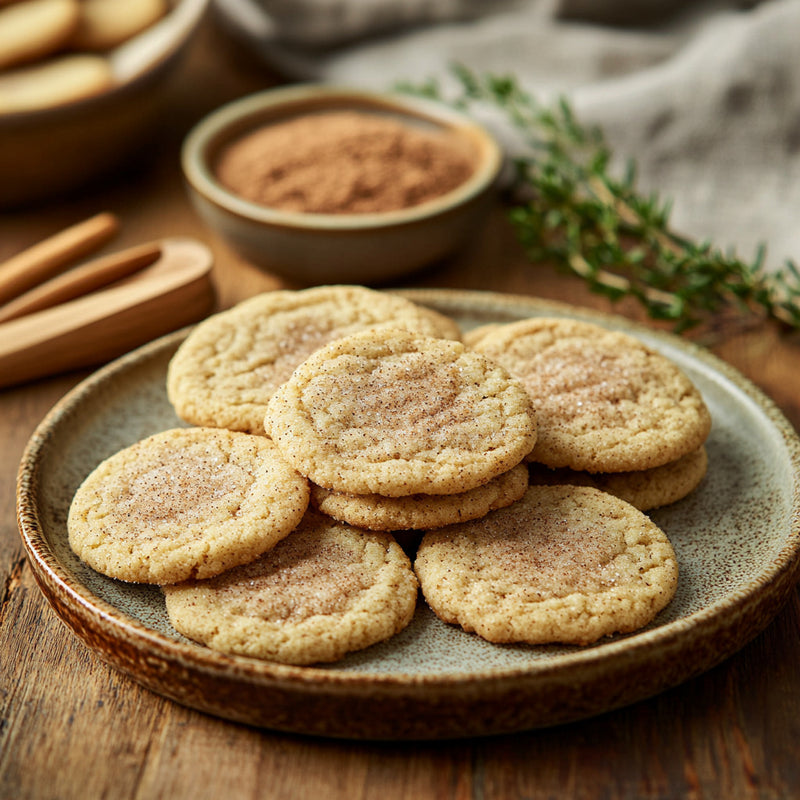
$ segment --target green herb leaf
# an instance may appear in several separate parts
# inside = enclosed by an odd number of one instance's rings
[[[636,190],[636,164],[631,160],[621,178],[610,174],[611,152],[600,128],[583,126],[564,97],[551,107],[544,106],[522,88],[513,76],[477,74],[459,63],[451,68],[457,81],[456,96],[446,98],[438,83],[431,81],[419,86],[404,83],[398,89],[449,103],[470,112],[482,106],[502,113],[518,134],[526,152],[514,157],[515,198],[508,217],[530,261],[549,261],[585,280],[592,290],[615,301],[632,296],[653,319],[671,321],[676,332],[714,323],[714,317],[734,313],[744,322],[770,318],[800,329],[800,270],[791,260],[775,270],[765,270],[765,248],[761,246],[752,262],[742,260],[733,253],[726,254],[707,242],[695,243],[670,230],[671,203],[653,194],[646,196]]]

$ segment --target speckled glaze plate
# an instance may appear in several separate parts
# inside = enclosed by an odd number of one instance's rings
[[[437,620],[421,601],[411,626],[392,639],[325,667],[293,667],[222,655],[184,639],[170,627],[159,588],[123,584],[97,574],[74,557],[67,543],[66,520],[69,503],[79,483],[99,461],[148,434],[180,424],[167,400],[164,386],[167,363],[184,334],[172,334],[117,360],[79,385],[54,407],[31,438],[20,467],[17,509],[21,533],[41,590],[68,627],[103,659],[156,693],[210,714],[267,728],[326,736],[383,739],[432,739],[495,734],[552,725],[587,717],[654,695],[720,663],[762,630],[782,607],[800,574],[800,440],[775,405],[737,372],[707,352],[676,337],[660,334],[618,318],[527,298],[443,290],[411,290],[403,294],[453,316],[467,327],[545,314],[582,318],[635,334],[681,365],[703,393],[715,419],[708,443],[709,473],[700,488],[685,500],[651,515],[672,540],[682,569],[676,598],[650,626],[632,635],[614,637],[590,647],[496,646]]]

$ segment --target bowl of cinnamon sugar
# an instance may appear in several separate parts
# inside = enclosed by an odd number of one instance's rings
[[[191,201],[204,221],[249,262],[301,284],[344,282],[382,283],[443,259],[463,246],[483,220],[490,205],[503,161],[500,146],[485,128],[452,108],[424,99],[320,85],[305,84],[264,91],[229,103],[202,120],[188,135],[182,148],[182,165]]]

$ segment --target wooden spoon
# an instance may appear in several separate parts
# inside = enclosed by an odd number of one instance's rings
[[[0,324],[0,387],[6,387],[36,378],[103,363],[163,334],[199,320],[213,309],[215,298],[211,277],[212,254],[206,246],[192,239],[165,239],[160,242],[161,257],[152,265],[106,288],[52,307]]]

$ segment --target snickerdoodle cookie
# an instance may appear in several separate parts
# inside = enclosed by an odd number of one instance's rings
[[[487,323],[470,329],[462,333],[462,340],[465,345],[472,348],[481,339],[488,334],[502,327],[503,323]]]
[[[532,644],[557,643],[588,644],[608,635],[633,631],[649,623],[671,600],[677,588],[678,567],[673,548],[664,533],[644,514],[623,501],[590,487],[557,486],[532,486],[520,501],[478,520],[426,533],[418,548],[415,567],[425,599],[439,618],[496,643],[524,642]]]
[[[708,468],[708,458],[706,448],[702,446],[685,456],[662,466],[640,471],[612,473],[592,473],[561,468],[554,469],[533,462],[529,464],[531,485],[572,485],[593,486],[626,501],[641,511],[649,511],[681,500],[697,488],[705,476]]]
[[[0,69],[4,69],[36,60],[53,54],[68,42],[79,22],[81,7],[78,0],[26,0],[26,2],[18,2],[0,8]]]
[[[117,0],[80,0],[80,16],[77,28],[72,37],[71,44],[74,48],[84,50],[109,50],[124,42],[153,25],[167,13],[169,6],[168,0],[132,0],[122,3]]]
[[[159,584],[175,583],[192,577],[206,578],[258,557],[292,531],[302,518],[309,501],[308,482],[283,461],[268,438],[216,429],[169,429],[140,441],[106,459],[87,477],[76,492],[68,516],[69,543],[75,553],[92,568],[108,576],[126,581]]]
[[[460,329],[454,321],[443,315],[395,295],[358,286],[324,286],[297,291],[286,290],[264,293],[244,301],[229,310],[213,315],[195,327],[177,351],[169,366],[167,381],[168,396],[179,416],[190,424],[220,427],[263,434],[263,421],[269,397],[311,353],[333,340],[370,327],[392,325],[436,337],[460,339]]]
[[[404,497],[387,497],[375,494],[359,495],[333,491],[315,485],[311,485],[311,500],[313,505],[324,513],[334,518],[365,529],[387,531],[426,530],[478,518],[493,510],[507,506],[522,497],[530,483],[526,464],[519,464],[510,470],[482,485],[468,491],[444,495],[416,494]]]
[[[101,93],[112,87],[115,81],[109,61],[99,54],[69,53],[39,62],[22,66],[12,70],[0,72],[0,114],[28,111],[84,99]]]
[[[389,534],[363,531],[310,511],[297,529],[261,558],[206,581],[193,581],[164,588],[168,615],[177,631],[218,651],[293,664],[308,664],[338,660],[348,652],[361,649],[391,637],[409,624],[415,609],[418,585],[407,556]]]
[[[534,318],[506,324],[481,336],[473,345],[474,349],[497,361],[522,382],[535,404],[539,421],[538,439],[530,459],[551,466],[598,472],[640,471],[672,462],[702,446],[709,433],[712,419],[699,391],[677,365],[633,336],[583,321],[557,318]]]
[[[428,337],[402,330],[385,328],[366,331],[333,342],[312,354],[270,398],[264,427],[288,462],[317,485],[341,492],[399,497],[415,494],[449,494],[466,491],[485,483],[519,463],[531,449],[536,440],[536,424],[531,401],[524,388],[499,365],[456,342]]]

